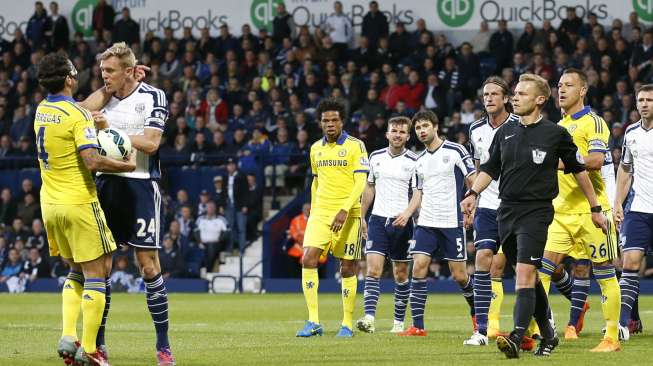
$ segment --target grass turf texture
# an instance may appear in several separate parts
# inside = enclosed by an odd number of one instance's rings
[[[170,294],[170,339],[178,365],[349,364],[420,364],[426,362],[439,365],[504,365],[507,361],[491,339],[489,347],[462,347],[462,341],[471,335],[471,321],[462,295],[429,294],[425,322],[429,335],[424,338],[402,338],[389,333],[392,321],[392,296],[382,295],[374,334],[366,334],[356,331],[354,339],[344,340],[334,338],[341,320],[341,300],[339,294],[320,294],[320,313],[325,335],[310,339],[300,339],[293,337],[307,315],[302,294],[243,295]],[[0,365],[49,365],[64,364],[57,357],[55,349],[60,333],[60,296],[56,294],[28,294],[18,295],[0,294]],[[600,297],[591,295],[591,309],[586,318],[585,328],[579,340],[572,342],[562,339],[570,305],[561,295],[554,295],[553,302],[561,344],[550,359],[537,359],[523,352],[519,362],[527,364],[617,365],[651,365],[650,352],[653,336],[653,302],[653,296],[640,296],[644,334],[636,335],[623,344],[623,351],[615,354],[592,354],[587,351],[599,343],[602,324]],[[156,365],[154,350],[154,329],[142,295],[113,294],[107,333],[110,361],[115,365]],[[513,296],[507,296],[503,306],[502,331],[512,327]],[[355,319],[362,315],[362,297],[359,293]]]

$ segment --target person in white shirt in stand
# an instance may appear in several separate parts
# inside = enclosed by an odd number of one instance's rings
[[[216,204],[212,201],[208,201],[206,205],[206,214],[197,218],[196,231],[200,247],[204,249],[206,254],[205,256],[206,260],[205,264],[207,271],[211,272],[216,258],[221,250],[221,242],[227,229],[225,222],[217,213]]]
[[[353,37],[353,29],[351,20],[343,13],[343,4],[339,1],[334,2],[334,13],[327,18],[324,24],[325,31],[326,31],[333,42],[335,48],[338,50],[339,58],[345,57],[347,53],[349,45]]]

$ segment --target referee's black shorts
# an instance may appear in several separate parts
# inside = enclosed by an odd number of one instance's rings
[[[509,263],[514,264],[519,263],[530,264],[540,268],[543,254],[547,239],[548,228],[553,219],[554,211],[552,204],[548,202],[542,202],[512,203],[502,202],[497,211],[498,230],[501,244],[505,255]]]

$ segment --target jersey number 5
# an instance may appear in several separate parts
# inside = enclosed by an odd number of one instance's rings
[[[45,169],[49,168],[48,158],[48,154],[45,150],[44,144],[45,142],[45,126],[41,126],[39,129],[37,136],[38,159],[42,161]]]

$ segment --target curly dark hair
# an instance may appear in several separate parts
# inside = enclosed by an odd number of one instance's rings
[[[66,54],[58,52],[56,53],[51,53],[41,58],[37,65],[37,77],[39,84],[45,88],[50,94],[55,94],[60,92],[64,89],[66,77],[71,74],[71,64]]]
[[[340,119],[344,122],[346,118],[346,108],[345,104],[334,98],[326,98],[321,101],[318,105],[316,111],[316,120],[319,122],[322,118],[322,113],[329,111],[336,111],[339,113]]]
[[[439,123],[439,120],[436,114],[429,110],[424,110],[418,112],[414,114],[412,118],[412,122],[413,126],[419,121],[421,120],[425,120],[430,122],[434,127],[437,127]]]

